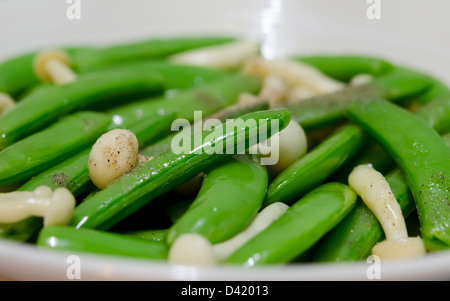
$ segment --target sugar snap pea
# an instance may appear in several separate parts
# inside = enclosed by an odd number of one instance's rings
[[[49,187],[53,190],[60,187],[64,187],[70,190],[76,197],[89,187],[90,180],[89,176],[88,159],[91,146],[90,146],[71,157],[33,177],[18,189],[21,191],[30,191],[40,186],[44,185]],[[176,115],[168,111],[163,115],[157,115],[150,119],[142,120],[134,125],[126,128],[135,134],[141,146],[145,146],[149,141],[153,141],[153,138],[158,138],[161,133],[167,133],[171,123]]]
[[[41,248],[48,248],[56,250],[72,251],[118,256],[123,256],[137,258],[144,258],[154,260],[159,260],[163,261],[167,259],[168,249],[164,243],[156,241],[147,240],[127,235],[90,229],[76,229],[72,227],[62,226],[50,226],[42,229],[39,234],[37,241],[37,246]]]
[[[129,42],[121,44],[112,45],[93,49],[89,51],[84,51],[72,56],[72,61],[73,67],[77,72],[84,73],[106,68],[110,68],[111,66],[118,65],[135,61],[152,60],[159,60],[164,59],[168,56],[176,53],[202,47],[223,44],[236,40],[232,37],[205,37],[184,37],[162,38],[154,38],[145,40]]]
[[[348,82],[355,76],[359,74],[369,74],[377,77],[388,74],[394,70],[394,66],[386,60],[381,58],[357,55],[316,55],[312,56],[304,56],[300,57],[298,56],[291,58],[313,66],[314,66],[326,75],[341,81]]]
[[[110,122],[109,118],[103,114],[92,112],[79,112],[64,118],[49,127],[14,144],[0,152],[0,182],[2,185],[10,183],[20,182],[38,173],[63,160],[68,156],[73,155],[84,149],[94,141],[106,129]]]
[[[440,80],[436,77],[424,73],[418,70],[411,68],[403,66],[395,66],[395,70],[402,72],[407,72],[411,74],[415,74],[418,76],[422,76],[423,78],[428,80],[431,84],[430,88],[425,91],[425,92],[412,97],[407,101],[412,107],[417,106],[421,106],[443,95],[450,93],[450,88]]]
[[[360,164],[371,164],[374,168],[382,173],[386,173],[395,167],[395,163],[392,157],[385,151],[383,147],[372,138],[366,144],[364,148],[357,154],[343,167],[338,170],[329,180],[342,181],[346,182],[350,173],[354,167]],[[422,119],[439,133],[443,133],[450,130],[450,94],[445,94],[422,106],[414,112],[415,115]]]
[[[405,99],[424,92],[430,87],[430,81],[422,76],[404,71],[396,71],[384,76],[382,76],[367,84],[354,87],[349,87],[337,92],[307,99],[297,103],[285,105],[284,107],[292,111],[293,119],[297,121],[307,131],[322,128],[339,122],[345,119],[345,109],[351,102],[377,97],[382,97],[394,102],[400,102]]]
[[[364,141],[364,133],[358,126],[352,125],[347,125],[338,129],[330,136],[317,146],[274,178],[269,185],[266,198],[263,204],[264,207],[276,202],[281,202],[290,204],[297,200],[312,189],[320,185],[332,174],[356,154],[361,147]]]
[[[368,209],[362,200],[358,196],[355,207],[320,243],[314,253],[313,261],[353,261],[365,259],[370,253],[373,246],[384,237],[384,233],[380,223],[373,213]],[[408,185],[404,176],[400,169],[397,168],[386,175],[386,179],[390,186],[401,208],[405,218],[409,216],[415,209],[415,204]]]
[[[426,248],[431,251],[450,247],[450,209],[448,205],[450,193],[450,149],[445,145],[444,141],[435,130],[429,127],[427,123],[410,112],[385,100],[380,99],[375,101],[365,102],[354,102],[347,109],[348,117],[367,131],[385,148],[405,174],[416,204],[421,226],[421,232]]]
[[[146,118],[150,118],[161,111],[168,110],[174,111],[178,114],[178,118],[183,118],[193,122],[194,118],[194,111],[200,111],[207,116],[233,104],[237,101],[239,94],[243,92],[254,93],[259,90],[261,86],[261,82],[258,78],[241,74],[234,74],[219,79],[199,87],[181,91],[172,97],[163,97],[156,99],[146,99],[109,111],[114,120],[118,120],[119,125],[137,121]]]
[[[176,238],[185,233],[198,233],[204,236],[213,244],[221,242],[229,238],[244,229],[255,216],[260,208],[266,192],[268,181],[268,177],[266,168],[253,160],[244,156],[238,156],[225,163],[220,166],[213,169],[207,173],[197,197],[184,214],[171,226],[167,235],[167,242],[170,246]]]
[[[356,194],[346,185],[334,182],[325,184],[310,192],[291,206],[280,218],[276,220],[267,228],[254,237],[224,261],[228,264],[240,264],[248,267],[274,263],[286,263],[292,261],[312,246],[318,241],[341,220],[354,206],[356,199]]]
[[[121,233],[125,234],[138,237],[143,239],[165,243],[168,230],[169,229],[158,229],[154,230],[146,230],[132,231]]]
[[[22,54],[3,61],[0,64],[0,91],[8,94],[15,98],[17,98],[27,90],[40,84],[40,81],[35,74],[33,67],[33,61],[38,51],[34,51],[28,53]],[[87,47],[62,47],[68,54],[72,56],[88,49]]]
[[[53,190],[62,187],[67,188],[73,195],[77,197],[84,192],[93,187],[89,174],[88,160],[90,151],[90,146],[71,157],[33,177],[18,188],[18,191],[31,191],[42,185],[49,187]],[[151,119],[144,119],[128,129],[135,133],[141,147],[154,140],[152,138],[159,138],[161,133],[167,133],[171,123],[176,114],[166,111],[166,115],[156,116]],[[41,218],[31,217],[25,220],[12,224],[0,224],[0,237],[4,237],[17,240],[24,241],[30,239],[42,226]]]
[[[235,147],[242,150],[252,145],[248,142],[257,143],[260,139],[259,133],[263,136],[269,132],[273,134],[286,126],[290,120],[290,112],[284,108],[279,110],[261,111],[247,114],[240,117],[241,121],[257,121],[250,126],[246,125],[229,127],[235,123],[231,121],[224,124],[216,130],[222,132],[220,137],[209,137],[213,133],[207,132],[199,133],[198,136],[203,143],[199,146],[186,153],[177,154],[170,150],[140,166],[125,176],[112,183],[107,187],[83,202],[75,210],[71,224],[77,228],[92,228],[107,229],[112,226],[156,197],[170,190],[203,171],[231,157]],[[272,128],[275,119],[279,124],[278,129]],[[246,136],[244,140],[238,140],[242,135]],[[221,154],[214,151],[219,149],[223,152]],[[260,125],[265,125],[261,129]],[[191,141],[196,141],[196,137]]]
[[[62,115],[87,108],[92,109],[94,105],[100,104],[110,106],[114,99],[123,103],[139,98],[160,94],[167,89],[184,88],[194,86],[195,78],[200,78],[204,82],[217,79],[225,74],[221,72],[197,67],[173,65],[161,62],[152,62],[148,63],[133,64],[112,70],[95,72],[78,77],[76,81],[60,86],[55,86],[31,94],[22,100],[18,106],[7,114],[0,117],[0,149],[50,124]]]
[[[269,109],[269,104],[266,102],[258,102],[258,103],[246,105],[235,104],[227,107],[211,115],[208,115],[203,121],[213,118],[215,118],[224,123],[227,119],[232,119],[251,112]],[[170,149],[171,147],[171,142],[177,133],[176,132],[150,145],[141,151],[141,155],[152,156],[156,156]]]
[[[341,223],[335,227],[319,245],[314,256],[314,261],[351,261],[364,259],[369,255],[372,248],[376,243],[384,237],[384,232],[378,220],[358,197],[357,206],[348,214]],[[386,179],[390,186],[402,210],[404,217],[407,218],[415,209],[415,204],[408,185],[404,176],[399,168],[395,168],[390,172],[386,174]],[[444,135],[442,136],[448,147],[450,147],[450,135]]]

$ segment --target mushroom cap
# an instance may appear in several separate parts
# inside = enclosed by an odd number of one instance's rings
[[[89,172],[91,180],[98,188],[103,189],[115,180],[134,169],[139,163],[139,144],[136,135],[129,130],[123,129],[114,129],[102,135],[93,146],[89,156]]]
[[[179,236],[174,242],[171,247],[169,251],[169,263],[174,264],[192,266],[208,266],[216,264],[217,262],[212,246],[208,239],[201,235],[196,233],[186,233]]]
[[[50,204],[44,216],[44,226],[59,225],[65,225],[69,223],[72,217],[76,202],[75,198],[69,190],[65,188],[57,188],[53,193],[52,199]]]
[[[33,63],[34,71],[37,77],[42,81],[51,81],[51,77],[47,70],[47,63],[51,60],[58,60],[66,65],[70,65],[70,58],[68,54],[64,51],[57,49],[53,49],[51,50],[47,50],[40,53],[35,56]]]
[[[392,239],[383,241],[378,243],[374,246],[372,250],[372,254],[378,256],[382,259],[412,258],[420,257],[426,254],[426,250],[423,241],[420,237],[409,237],[397,240]]]

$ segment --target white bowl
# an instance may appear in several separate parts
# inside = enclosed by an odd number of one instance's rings
[[[450,85],[450,40],[448,34],[450,23],[447,14],[450,9],[450,2],[443,0],[428,1],[412,0],[381,1],[380,19],[369,19],[367,13],[372,1],[294,0],[229,0],[225,1],[197,0],[186,1],[180,0],[151,1],[147,0],[112,0],[80,1],[80,19],[68,19],[67,11],[74,1],[32,0],[2,0],[0,4],[0,60],[37,48],[64,45],[116,43],[154,36],[210,34],[230,34],[263,41],[263,55],[269,58],[293,54],[338,53],[366,54],[384,57],[391,61],[420,69]],[[149,261],[85,254],[77,254],[81,261],[81,280],[370,280],[373,262],[365,262],[338,264],[297,264],[247,269],[226,267],[208,268],[194,268],[175,266]],[[0,240],[0,275],[19,280],[68,280],[69,253],[37,249],[33,246]],[[383,262],[379,270],[382,280],[450,280],[450,251],[441,251],[420,259]]]

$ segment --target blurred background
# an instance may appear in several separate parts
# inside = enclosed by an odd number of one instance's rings
[[[33,49],[58,45],[95,44],[113,43],[134,40],[151,36],[210,34],[237,35],[263,41],[263,54],[269,58],[295,53],[305,54],[314,53],[362,53],[380,56],[430,72],[450,84],[450,20],[448,16],[450,5],[449,0],[340,0],[163,0],[0,0],[0,60]]]

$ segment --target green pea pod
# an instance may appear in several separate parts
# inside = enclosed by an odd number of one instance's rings
[[[142,239],[159,242],[165,243],[168,230],[169,229],[158,229],[154,230],[147,230],[133,231],[122,233],[123,234],[129,235],[141,238]]]
[[[183,118],[193,122],[195,111],[200,111],[205,117],[233,104],[237,101],[239,94],[243,92],[253,93],[258,92],[261,86],[261,82],[258,78],[241,74],[234,74],[214,81],[203,86],[187,90],[181,91],[172,97],[163,97],[156,99],[147,99],[112,110],[109,113],[113,116],[113,120],[118,120],[117,125],[128,124],[142,119],[149,118],[166,110],[170,110],[176,112],[179,118]]]
[[[276,202],[282,202],[287,204],[291,204],[306,193],[320,185],[331,175],[356,154],[361,147],[365,139],[363,132],[360,128],[354,125],[347,125],[335,131],[335,132],[320,144],[286,169],[274,178],[269,185],[266,198],[263,204],[264,207]]]
[[[253,266],[258,266],[266,264],[274,264],[287,263],[293,260],[306,251],[315,244],[342,219],[354,206],[356,199],[356,195],[352,189],[345,185],[340,183],[327,183],[310,192],[290,207],[281,217],[276,220],[268,227],[250,240],[224,261],[228,264],[240,264],[248,267]]]
[[[380,99],[367,102],[353,102],[346,111],[349,118],[369,132],[387,151],[394,159],[399,167],[401,167],[406,177],[415,201],[420,221],[422,237],[426,247],[430,251],[448,248],[450,244],[450,207],[448,203],[450,196],[450,149],[445,145],[444,141],[435,130],[429,127],[427,123],[410,112],[385,100]]]
[[[22,93],[31,88],[40,84],[40,81],[35,74],[33,67],[33,60],[38,52],[35,51],[10,58],[0,63],[0,92],[4,92],[17,99]],[[61,47],[71,56],[76,55],[80,52],[88,50],[87,48],[79,47],[71,47],[73,48]]]
[[[40,186],[44,185],[49,187],[53,190],[62,187],[69,189],[76,197],[88,188],[90,183],[88,161],[91,145],[84,150],[35,176],[18,189],[22,191],[30,191]],[[133,126],[126,128],[135,133],[141,147],[147,145],[148,141],[158,137],[163,133],[167,133],[170,125],[175,117],[175,113],[166,112],[167,114],[160,116],[158,115],[151,119],[142,120]]]
[[[396,66],[395,69],[401,72],[407,72],[411,74],[416,74],[417,76],[421,76],[431,82],[431,86],[425,92],[412,97],[407,101],[409,104],[421,106],[443,95],[450,93],[450,88],[441,81],[435,77],[424,73],[420,71],[408,67],[400,66]]]
[[[287,105],[284,107],[292,111],[292,118],[295,120],[307,131],[323,128],[345,120],[345,108],[352,102],[379,97],[385,98],[390,101],[399,102],[410,97],[420,94],[430,87],[430,81],[422,76],[404,71],[396,71],[384,76],[383,76],[367,84],[359,86],[345,88],[341,91],[334,93],[306,99],[300,102]]]
[[[71,224],[79,228],[91,228],[108,229],[158,196],[169,191],[187,180],[219,163],[223,162],[239,151],[258,143],[262,137],[268,138],[268,133],[274,134],[285,127],[290,122],[290,112],[284,108],[279,110],[263,111],[246,114],[239,118],[237,123],[233,120],[223,124],[211,132],[204,132],[193,136],[191,141],[201,141],[200,145],[195,145],[187,151],[174,152],[172,149],[140,166],[125,176],[117,180],[79,205],[75,210]],[[278,123],[277,129],[272,127]]]
[[[187,233],[198,233],[204,236],[213,244],[221,242],[231,237],[244,229],[255,216],[260,208],[266,192],[268,181],[268,177],[266,168],[258,163],[247,157],[236,157],[220,166],[213,169],[207,173],[200,190],[196,198],[185,213],[172,225],[167,235],[167,242],[170,246],[178,236]]]
[[[371,254],[372,247],[384,237],[384,232],[382,227],[378,220],[362,201],[358,196],[355,208],[332,230],[327,235],[317,248],[313,257],[313,261],[327,262],[334,261],[351,261],[362,260]],[[408,184],[400,169],[396,169],[386,175],[386,179],[390,186],[392,191],[398,202],[405,218],[415,210],[415,205]]]
[[[440,96],[424,105],[418,109],[415,113],[416,115],[426,121],[430,127],[434,128],[438,133],[445,133],[450,131],[450,93],[448,93]]]
[[[160,242],[147,240],[135,237],[110,232],[106,232],[90,229],[76,229],[72,227],[56,226],[49,226],[42,229],[39,234],[37,242],[37,246],[41,248],[48,248],[56,250],[91,253],[116,256],[120,256],[165,261],[168,255],[168,249],[166,245]]]
[[[354,210],[335,228],[328,234],[326,239],[319,246],[314,260],[319,261],[351,261],[364,259],[368,256],[372,248],[384,235],[382,228],[377,219],[361,200],[359,200]],[[368,151],[361,152],[361,156],[357,157],[330,179],[336,179],[347,182],[348,176],[354,167],[360,164],[370,164],[376,169],[384,174],[390,167],[395,166],[395,163],[390,155],[382,148],[380,144],[370,145]],[[441,131],[445,126],[446,119],[450,118],[450,97],[444,98],[441,97],[428,103],[415,112],[418,117],[423,119],[429,126]],[[408,185],[405,178],[398,169],[386,174],[386,178],[403,211],[403,215],[406,217],[416,208]],[[450,146],[449,142],[446,146]]]
[[[180,52],[202,47],[224,44],[235,40],[235,38],[229,37],[177,37],[173,38],[156,38],[113,45],[82,52],[72,57],[73,68],[79,72],[84,73],[107,68],[116,65],[138,61],[159,60],[164,59],[169,56]]]
[[[442,136],[446,145],[449,147],[450,147],[450,132]]]
[[[82,150],[95,141],[101,133],[105,131],[110,122],[109,118],[102,114],[93,112],[79,112],[75,114],[67,117],[45,129],[22,140],[4,149],[0,154],[0,185],[19,182],[39,173],[70,156],[75,154]]]
[[[349,162],[331,177],[330,180],[347,182],[348,176],[355,166],[362,164],[371,164],[374,168],[382,173],[385,173],[391,170],[396,166],[393,158],[384,150],[385,149],[372,138],[362,151],[360,152]],[[450,93],[439,97],[434,100],[429,102],[414,112],[415,115],[422,119],[439,133],[450,131]]]
[[[316,55],[312,56],[294,57],[292,59],[308,64],[318,69],[323,73],[339,81],[348,82],[355,76],[361,74],[369,74],[378,77],[388,74],[394,70],[394,66],[386,60],[380,58],[356,55]]]
[[[63,115],[88,108],[92,109],[100,105],[110,107],[115,100],[125,103],[139,98],[153,96],[161,93],[165,89],[183,88],[195,86],[195,78],[201,78],[203,82],[215,80],[225,76],[223,72],[196,67],[175,65],[161,62],[151,62],[147,63],[133,64],[119,68],[103,71],[95,72],[78,77],[76,81],[60,86],[53,86],[29,95],[20,102],[18,106],[6,114],[0,117],[0,149],[50,124]]]
[[[67,188],[76,197],[89,189],[94,187],[90,179],[88,161],[91,147],[89,147],[84,150],[35,176],[18,188],[19,191],[31,191],[42,185],[47,186],[54,190],[61,187]],[[168,114],[149,119],[145,119],[128,129],[135,133],[141,147],[145,145],[154,138],[158,138],[161,133],[166,133],[175,115],[165,112]],[[4,237],[17,240],[24,241],[30,239],[42,226],[42,218],[31,217],[21,221],[11,224],[0,224],[0,237]]]
[[[215,118],[223,122],[224,122],[228,119],[236,118],[247,113],[263,110],[269,109],[269,106],[267,102],[255,103],[257,104],[243,105],[237,104],[229,106],[220,111],[205,118],[203,122],[210,119]],[[140,152],[142,155],[151,156],[156,156],[170,149],[172,140],[176,136],[176,132],[160,140],[155,143],[150,145]]]

